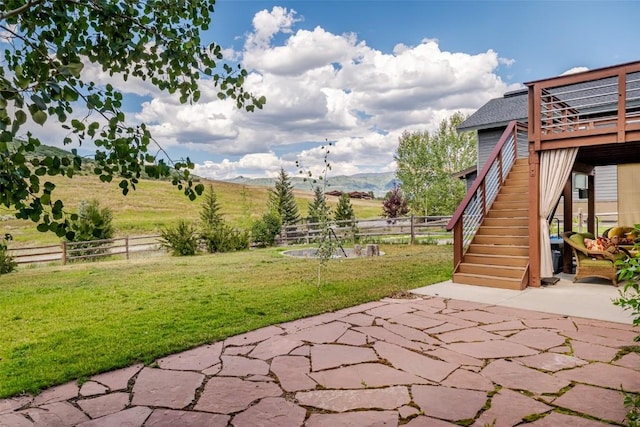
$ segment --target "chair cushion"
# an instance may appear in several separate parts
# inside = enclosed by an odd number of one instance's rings
[[[611,260],[603,259],[596,259],[588,257],[587,257],[580,259],[580,266],[583,267],[610,267],[614,264]]]

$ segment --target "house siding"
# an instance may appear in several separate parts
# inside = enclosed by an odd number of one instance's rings
[[[478,130],[478,156],[477,160],[478,164],[478,171],[481,171],[495,146],[504,132],[507,126],[481,130]],[[518,158],[524,158],[528,157],[528,148],[527,143],[520,143],[518,149]]]

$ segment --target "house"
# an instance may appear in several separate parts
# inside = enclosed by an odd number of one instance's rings
[[[528,123],[528,89],[522,89],[506,93],[502,98],[492,99],[481,107],[458,127],[458,132],[477,131],[478,141],[476,172],[473,168],[457,173],[454,177],[465,178],[468,192],[477,175],[477,171],[481,170],[498,141],[509,123],[514,120],[523,123]],[[617,165],[596,166],[593,173],[597,177],[596,194],[596,215],[615,221],[617,218],[610,214],[617,212]],[[580,199],[578,188],[574,188],[573,201],[574,213],[581,209],[587,213],[587,202]],[[524,141],[518,145],[518,157],[528,157],[528,144]],[[594,86],[598,82],[587,82],[584,86]],[[558,216],[562,217],[562,212]]]
[[[454,282],[514,289],[540,285],[542,278],[552,276],[550,243],[548,222],[558,208],[565,218],[573,218],[575,196],[585,196],[584,204],[587,214],[587,227],[590,232],[596,232],[596,213],[608,202],[617,208],[619,224],[640,223],[640,192],[634,184],[640,177],[640,61],[595,70],[526,83],[526,89],[505,94],[502,98],[491,100],[461,125],[460,130],[476,130],[478,134],[478,159],[477,176],[447,227],[454,234]],[[564,231],[572,230],[572,221],[564,221]],[[569,252],[565,251],[565,268],[570,267]]]

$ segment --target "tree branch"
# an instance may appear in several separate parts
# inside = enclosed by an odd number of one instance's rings
[[[20,14],[24,12],[33,6],[37,5],[43,2],[45,0],[29,0],[28,2],[21,6],[13,10],[7,12],[1,15],[0,16],[0,20],[5,20],[11,18]]]

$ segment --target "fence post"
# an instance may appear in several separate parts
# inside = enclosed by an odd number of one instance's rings
[[[412,246],[415,242],[415,216],[413,213],[410,218],[410,243]]]
[[[62,242],[61,247],[62,245],[62,261],[63,265],[66,265],[67,259],[67,246],[66,242]]]
[[[129,260],[129,239],[127,235],[125,238],[125,246],[126,260]]]

